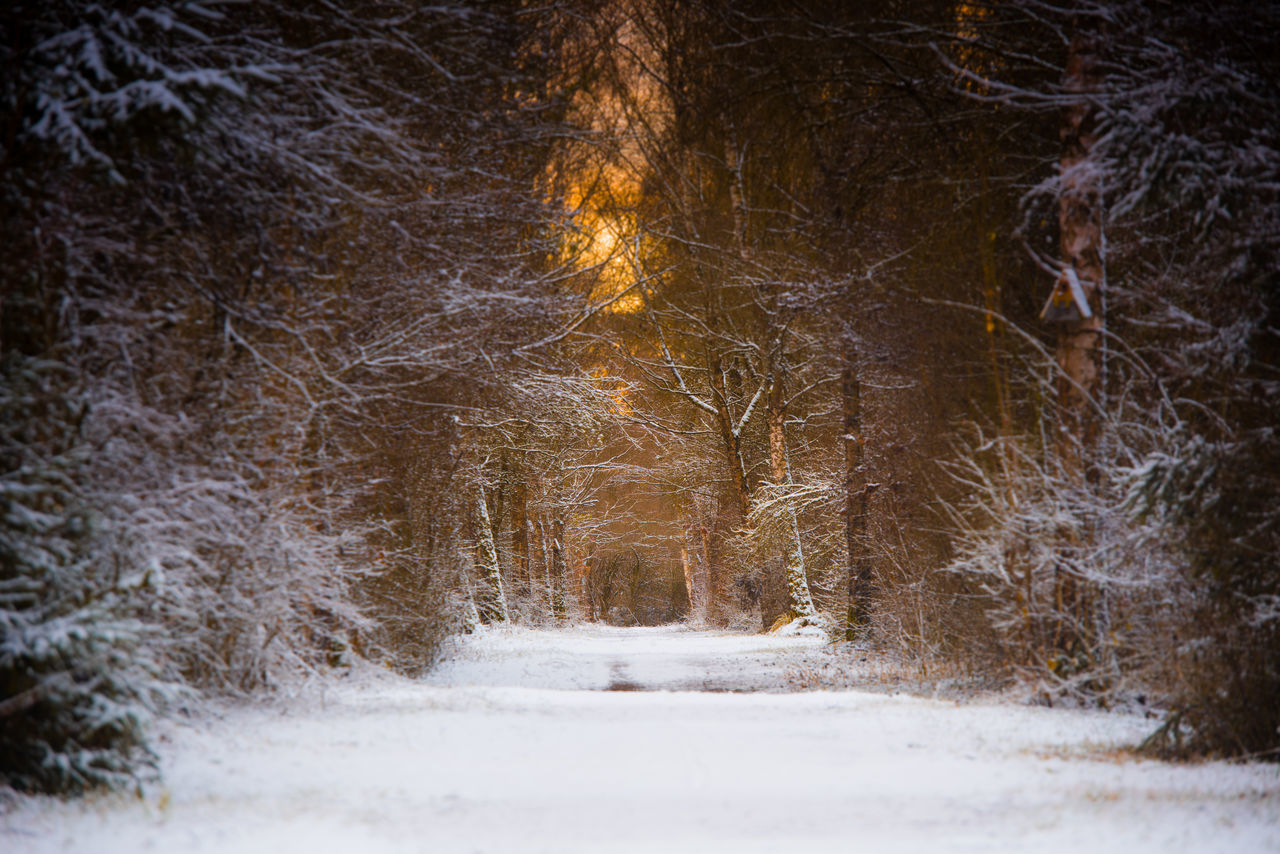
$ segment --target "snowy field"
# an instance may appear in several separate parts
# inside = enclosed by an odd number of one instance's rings
[[[420,682],[367,671],[282,707],[231,710],[198,725],[168,725],[162,747],[164,779],[139,797],[113,796],[66,804],[46,799],[17,799],[0,818],[0,852],[286,852],[362,854],[366,852],[954,852],[1280,852],[1280,766],[1209,763],[1185,766],[1135,760],[1121,750],[1152,730],[1152,722],[1138,717],[991,703],[966,704],[860,691],[779,693],[823,655],[814,639],[727,635],[672,629],[581,629],[570,632],[495,631],[467,640],[454,659]]]

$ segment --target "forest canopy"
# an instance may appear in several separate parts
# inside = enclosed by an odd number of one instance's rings
[[[834,642],[996,682],[1028,684],[1043,702],[1155,705],[1165,716],[1147,746],[1160,753],[1273,756],[1280,747],[1280,189],[1280,6],[1238,2],[763,2],[759,0],[492,0],[488,2],[18,2],[0,17],[0,687],[0,779],[21,790],[70,791],[128,784],[149,768],[148,721],[213,697],[250,697],[368,659],[413,675],[433,666],[447,637],[490,623],[702,623],[748,631],[823,631]]]

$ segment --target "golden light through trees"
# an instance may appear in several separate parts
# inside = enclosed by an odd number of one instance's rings
[[[566,243],[564,260],[585,275],[584,286],[592,303],[601,304],[605,312],[627,314],[639,311],[643,305],[642,297],[636,291],[636,229],[634,219],[623,211],[616,203],[627,177],[620,170],[606,169],[588,188],[575,188],[573,196],[574,224],[573,237]]]
[[[588,131],[589,144],[583,159],[556,165],[561,183],[568,186],[567,205],[572,212],[575,238],[565,246],[565,260],[590,276],[586,288],[591,300],[612,314],[633,314],[643,309],[643,298],[636,290],[644,276],[641,260],[645,240],[636,208],[647,169],[645,145],[663,136],[671,125],[671,102],[653,68],[658,60],[655,46],[638,30],[636,20],[623,15],[611,22],[612,34],[607,43],[614,76],[598,79],[578,92],[574,100],[575,117]]]

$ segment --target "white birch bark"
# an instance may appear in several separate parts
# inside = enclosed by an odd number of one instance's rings
[[[808,583],[797,518],[793,512],[792,517],[792,537],[791,546],[786,562],[786,575],[791,614],[794,619],[810,618],[816,615],[816,610],[812,600]]]
[[[816,613],[808,583],[797,515],[793,508],[790,514],[789,539],[785,564],[785,572],[789,603],[790,616],[794,619],[813,617]],[[785,421],[781,383],[775,378],[771,378],[770,403],[767,421],[769,437],[771,472],[774,482],[790,486],[793,482],[786,448]]]
[[[509,615],[501,575],[496,546],[492,531],[491,522],[483,489],[478,487],[476,504],[477,516],[477,543],[479,551],[479,573],[485,587],[484,596],[485,600],[481,605],[481,614],[490,622],[509,622]]]

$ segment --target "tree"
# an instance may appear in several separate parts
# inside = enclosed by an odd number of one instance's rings
[[[20,401],[31,363],[76,379],[64,394],[78,410],[74,443],[90,460],[76,471],[73,514],[104,535],[82,538],[74,555],[58,543],[65,526],[29,528],[22,536],[93,570],[70,569],[33,604],[22,598],[11,623],[31,638],[68,620],[78,599],[114,604],[75,612],[135,655],[138,686],[117,725],[101,728],[103,756],[119,751],[102,775],[27,775],[20,785],[59,787],[119,780],[150,705],[145,668],[201,691],[244,695],[345,660],[352,648],[413,666],[429,660],[450,621],[464,504],[431,496],[429,456],[450,472],[451,415],[483,402],[506,382],[489,353],[514,351],[544,336],[569,301],[546,262],[560,232],[555,200],[534,192],[555,134],[565,131],[550,71],[534,52],[554,45],[555,8],[531,16],[514,4],[431,7],[274,2],[242,8],[202,2],[120,9],[69,1],[9,8],[2,15],[4,61],[1,205],[5,232],[2,333],[6,400]],[[17,405],[5,476],[19,483],[32,459],[52,472],[60,449],[40,438],[39,411]],[[69,715],[106,683],[75,675],[76,689],[50,693],[21,711],[49,715],[52,698],[65,698]],[[72,673],[121,658],[95,642],[63,647]],[[8,727],[5,744],[28,751],[34,729]],[[22,587],[35,569],[6,563],[6,582]],[[142,588],[116,589],[129,578],[151,580]],[[131,635],[120,620],[143,619]],[[436,504],[411,508],[406,495]],[[15,657],[5,667],[37,667]]]
[[[1167,747],[1251,753],[1274,745],[1272,715],[1247,711],[1273,707],[1275,672],[1269,593],[1276,581],[1267,539],[1274,527],[1261,502],[1276,486],[1268,477],[1223,477],[1223,472],[1267,472],[1272,452],[1254,428],[1273,415],[1251,390],[1273,371],[1274,336],[1262,329],[1273,312],[1274,216],[1275,122],[1265,117],[1272,54],[1253,39],[1271,26],[1272,10],[1192,4],[1174,12],[1138,3],[1080,3],[1044,16],[1041,5],[1026,8],[1029,18],[1052,28],[1064,55],[1036,54],[1061,76],[1037,84],[952,66],[975,98],[1029,113],[1064,116],[1065,152],[1057,172],[1026,197],[1024,235],[1034,255],[1049,209],[1056,212],[1063,263],[1047,265],[1058,279],[1042,315],[1066,320],[1055,360],[1045,348],[1031,358],[1055,369],[1031,388],[1034,396],[1053,386],[1062,430],[1054,442],[1018,440],[1014,466],[970,468],[987,522],[969,529],[958,567],[989,585],[1008,642],[1044,651],[1032,657],[1051,693],[1063,690],[1105,702],[1129,684],[1163,688],[1174,711],[1162,732]],[[1015,56],[1006,40],[999,55]]]

